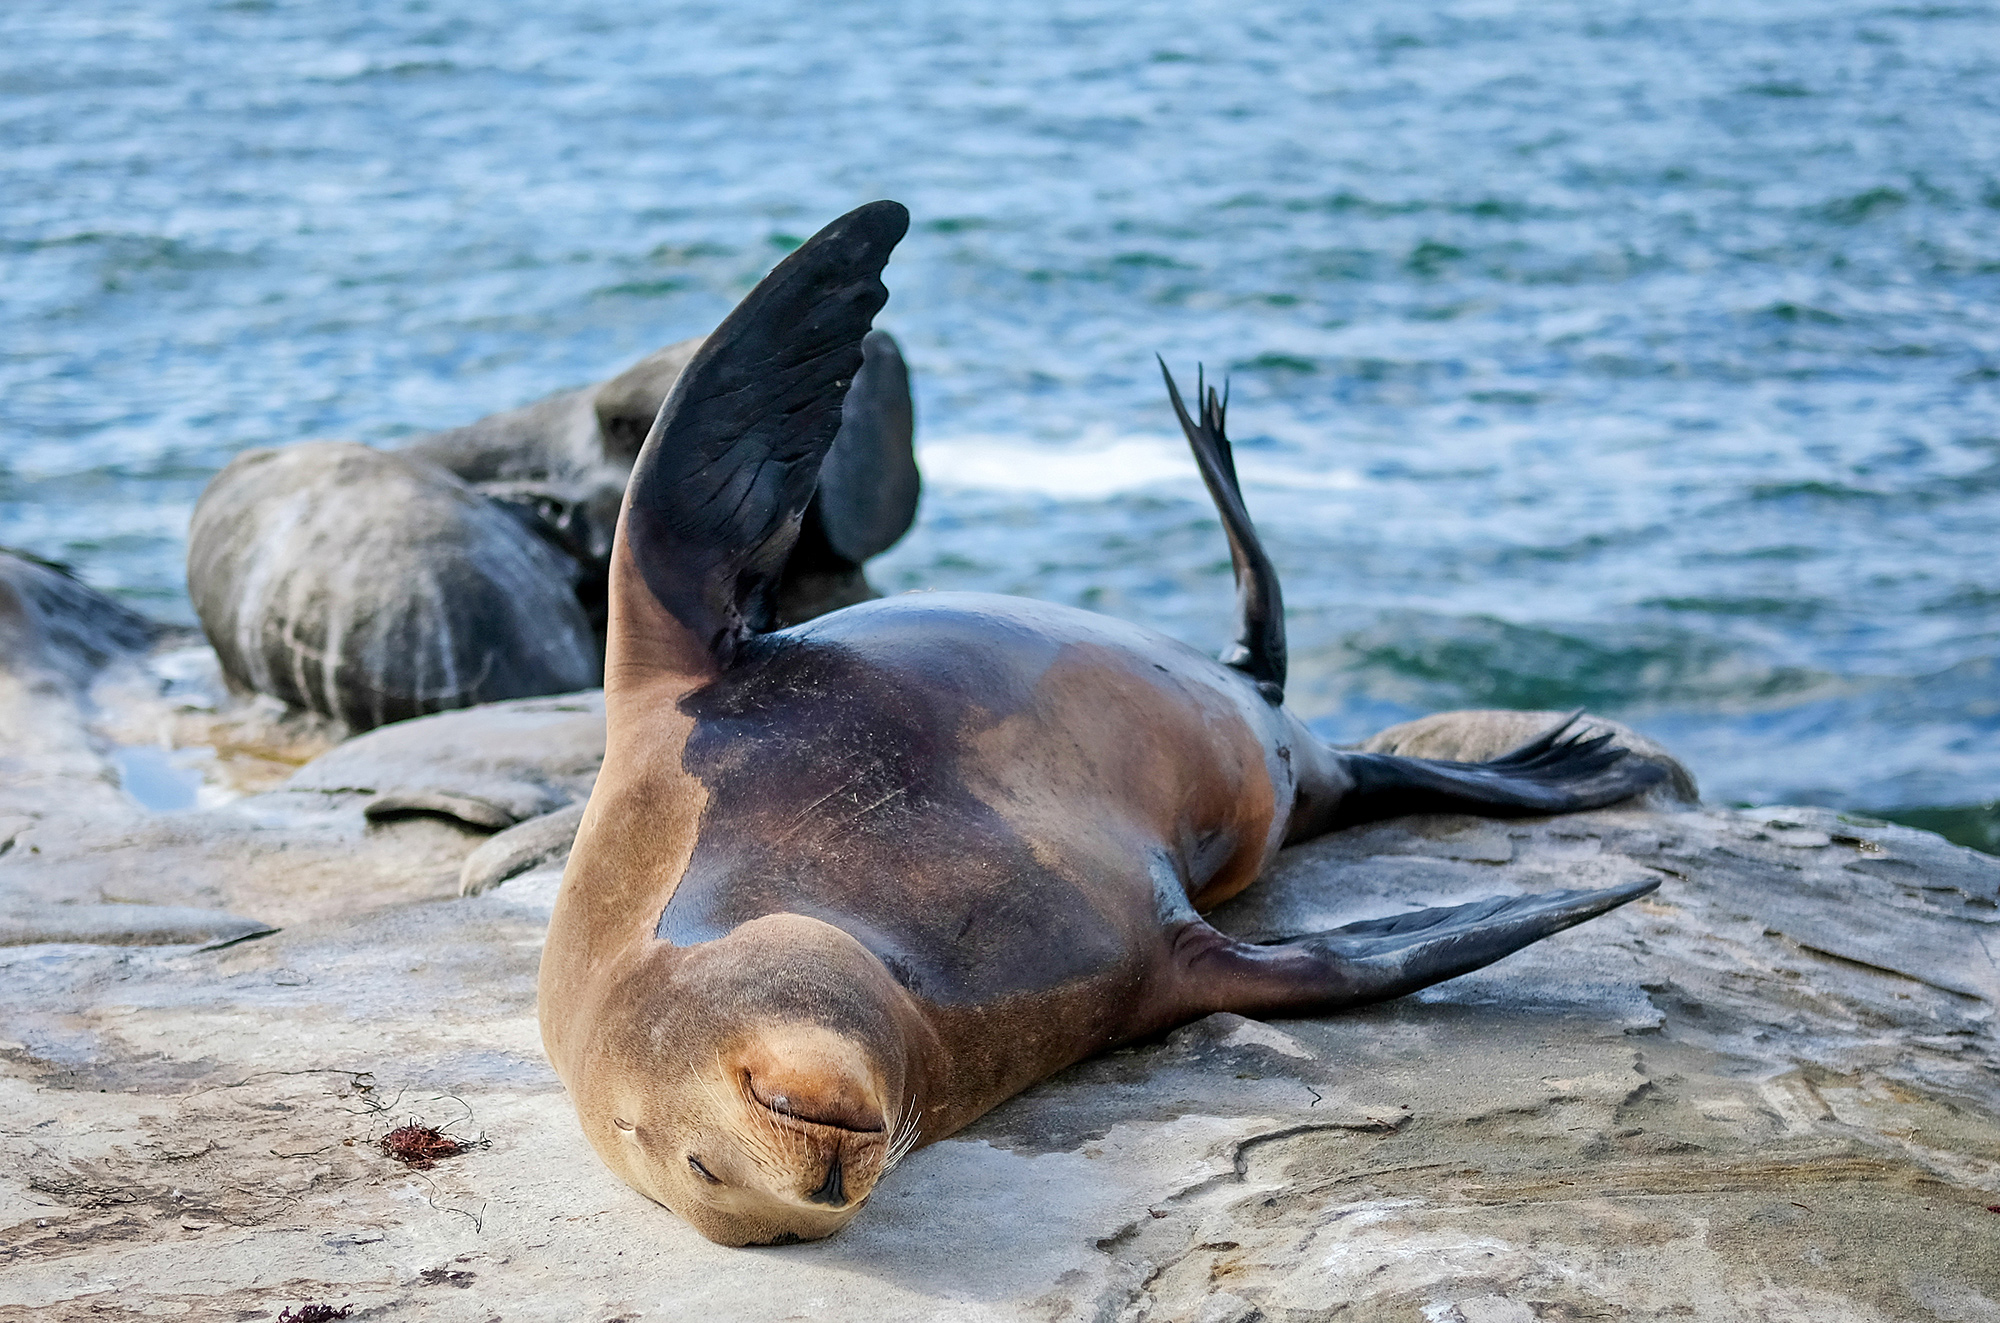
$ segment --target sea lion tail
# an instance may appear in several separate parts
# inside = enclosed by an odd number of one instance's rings
[[[705,341],[668,394],[635,462],[613,547],[606,687],[668,672],[698,682],[728,667],[747,636],[773,628],[775,591],[841,421],[846,394],[863,362],[863,340],[888,295],[879,275],[910,220],[900,203],[878,200],[831,222],[771,271]]]
[[[1264,550],[1244,503],[1225,429],[1226,393],[1220,395],[1198,374],[1197,399],[1199,419],[1191,417],[1164,359],[1159,361],[1173,407],[1222,522],[1230,547],[1237,594],[1237,640],[1219,660],[1250,677],[1268,701],[1275,706],[1283,701],[1287,664],[1282,596],[1276,572]]]

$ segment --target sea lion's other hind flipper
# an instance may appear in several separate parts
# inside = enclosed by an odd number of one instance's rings
[[[1633,756],[1609,735],[1569,734],[1581,714],[1580,710],[1518,748],[1485,762],[1455,762],[1377,753],[1332,753],[1333,781],[1326,787],[1303,783],[1288,840],[1294,842],[1343,827],[1415,813],[1464,813],[1495,817],[1541,816],[1597,808],[1620,802],[1662,781],[1669,773],[1659,764]]]
[[[862,342],[887,295],[879,274],[908,227],[908,212],[894,201],[863,205],[825,227],[769,273],[706,340],[670,391],[634,465],[613,556],[606,683],[613,686],[637,673],[676,673],[696,680],[728,667],[744,637],[773,627],[772,598],[841,421],[845,395],[863,360]]]
[[[1282,703],[1287,667],[1282,595],[1275,570],[1263,549],[1243,500],[1225,427],[1226,401],[1198,375],[1197,402],[1200,418],[1191,417],[1163,359],[1159,362],[1173,407],[1222,522],[1230,547],[1238,600],[1237,640],[1220,660],[1250,677],[1271,704]]]
[[[1222,937],[1189,943],[1184,967],[1197,1008],[1251,1015],[1334,1011],[1391,999],[1483,967],[1534,942],[1649,894],[1661,884],[1657,877],[1599,890],[1570,890],[1488,899],[1454,907],[1432,908],[1362,922],[1277,943],[1256,946]]]

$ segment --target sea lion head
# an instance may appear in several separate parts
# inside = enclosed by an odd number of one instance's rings
[[[753,920],[712,941],[689,947],[654,946],[609,993],[569,1082],[588,1135],[609,1166],[634,1187],[684,1218],[710,1239],[729,1246],[781,1244],[826,1237],[849,1222],[918,1133],[912,1036],[922,1033],[905,993],[875,956],[848,934],[818,920],[783,913]]]

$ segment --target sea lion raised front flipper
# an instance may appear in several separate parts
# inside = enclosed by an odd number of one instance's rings
[[[773,627],[775,590],[841,421],[847,389],[863,363],[862,341],[888,295],[879,274],[908,225],[908,212],[898,203],[883,201],[863,206],[827,226],[772,271],[709,337],[673,387],[636,461],[613,555],[607,682],[615,690],[615,675],[673,673],[691,678],[714,675],[730,663],[744,637]]]
[[[1480,968],[1537,941],[1651,893],[1661,884],[1657,876],[1599,890],[1571,890],[1487,899],[1454,907],[1431,908],[1370,920],[1271,944],[1237,942],[1203,925],[1190,929],[1190,940],[1181,948],[1189,995],[1198,1006],[1248,1015],[1309,1014],[1348,1009],[1398,997]]]

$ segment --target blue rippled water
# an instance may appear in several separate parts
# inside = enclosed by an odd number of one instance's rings
[[[446,0],[322,4],[14,1],[0,10],[0,540],[58,558],[159,615],[187,620],[180,565],[190,503],[238,448],[332,435],[386,444],[605,375],[660,344],[707,329],[775,258],[831,215],[878,195],[907,201],[918,221],[891,268],[890,325],[915,365],[928,488],[919,528],[875,570],[884,587],[978,587],[1081,602],[1215,645],[1228,626],[1227,556],[1165,411],[1151,354],[1229,374],[1251,503],[1287,576],[1298,707],[1340,737],[1444,705],[1584,705],[1629,719],[1685,753],[1713,796],[1887,809],[1977,805],[2000,794],[2000,11],[1990,4],[1772,3],[908,3],[639,5],[557,0],[519,9]]]

